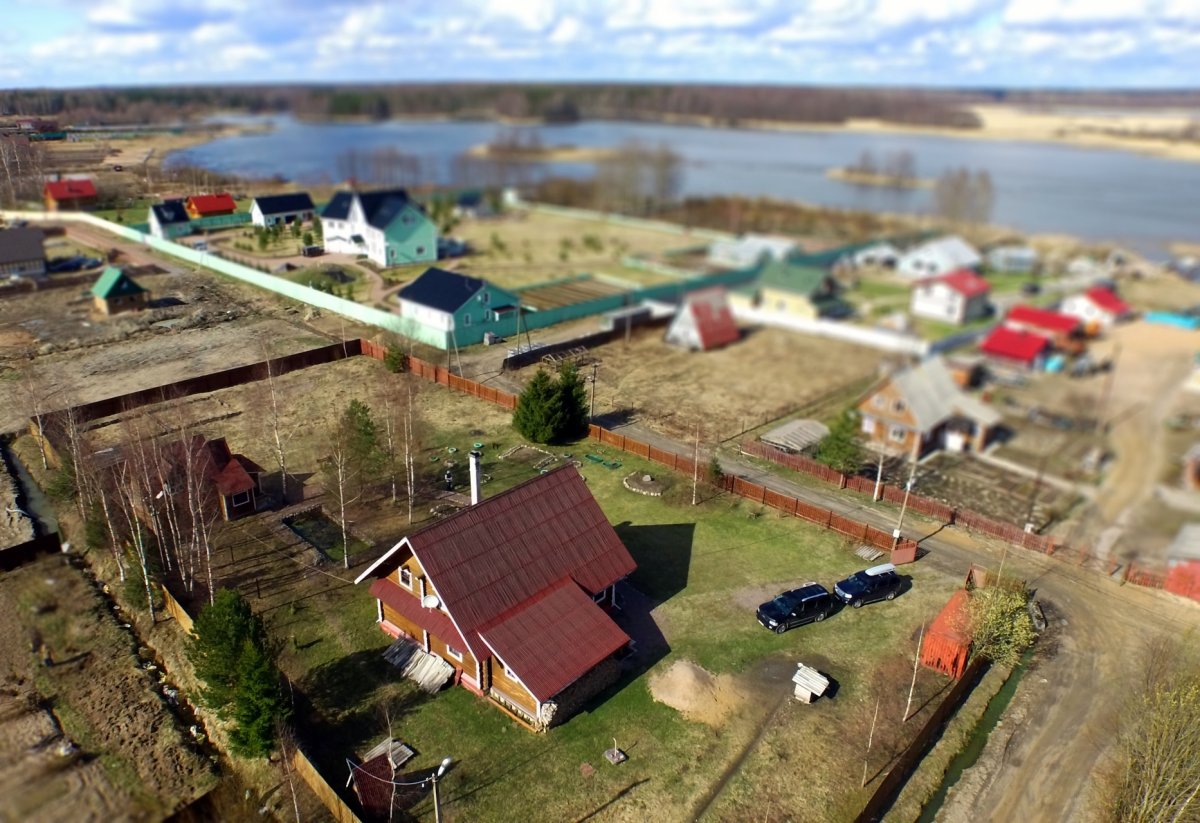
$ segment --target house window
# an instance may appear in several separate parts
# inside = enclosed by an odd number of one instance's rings
[[[231,505],[234,507],[239,507],[248,504],[250,501],[250,496],[249,492],[243,492],[232,495],[231,500]]]
[[[411,590],[412,586],[412,573],[410,569],[406,567],[401,567],[399,573],[400,584]]]
[[[425,253],[425,247],[423,246],[417,246],[416,249],[416,253],[417,255],[421,255]]]
[[[515,672],[506,664],[503,664],[503,668],[505,676],[511,680],[518,681],[519,683],[519,678]]]
[[[413,222],[413,218],[411,213],[405,213],[402,218],[403,224],[408,225]]]
[[[898,399],[894,401],[893,410],[898,413],[905,411],[905,404],[902,400]]]
[[[464,326],[471,326],[472,322],[472,317],[469,313],[464,316]]]
[[[886,404],[886,397],[881,394],[877,395],[873,398],[873,405],[877,408],[885,408]]]
[[[903,442],[906,438],[906,431],[903,427],[894,426],[890,428],[889,436],[892,441],[899,442]]]
[[[447,655],[457,661],[463,661],[463,653],[448,644],[446,644],[446,651]]]
[[[486,305],[490,304],[490,293],[485,291],[481,296],[482,304]]]

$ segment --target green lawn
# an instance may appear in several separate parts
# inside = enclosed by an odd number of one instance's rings
[[[314,266],[276,275],[289,281],[315,288],[332,288],[344,296],[348,293],[352,293],[357,297],[366,297],[370,291],[362,286],[363,274],[354,267],[343,266]],[[331,269],[336,269],[352,278],[349,282],[343,282],[343,278],[334,276],[330,273]]]
[[[694,722],[652,699],[645,672],[632,674],[588,711],[544,735],[528,733],[487,703],[458,688],[429,698],[398,678],[378,656],[389,642],[374,625],[374,603],[364,587],[338,586],[270,617],[271,631],[294,640],[284,654],[284,667],[318,709],[308,734],[320,736],[323,766],[336,783],[344,772],[342,758],[373,743],[386,733],[385,706],[398,735],[421,753],[411,766],[423,770],[449,754],[458,764],[445,783],[445,807],[460,819],[514,820],[579,819],[603,808],[607,819],[688,819],[727,765],[754,736],[764,708],[752,700],[720,729]],[[583,459],[582,474],[639,565],[630,582],[660,604],[654,616],[671,649],[652,672],[684,657],[715,673],[749,677],[771,659],[823,661],[841,684],[838,701],[817,714],[781,720],[780,731],[799,752],[828,762],[787,791],[791,808],[808,810],[812,819],[827,819],[861,803],[863,796],[846,777],[862,764],[847,758],[827,727],[812,735],[811,724],[832,722],[855,713],[873,663],[905,642],[921,621],[932,617],[955,583],[919,565],[906,569],[918,583],[896,602],[841,613],[824,622],[776,636],[755,623],[753,605],[783,589],[814,578],[828,584],[865,564],[849,552],[843,538],[726,495],[691,506],[691,477],[675,476],[635,457],[585,441],[551,451],[598,455],[623,465],[614,470]],[[461,425],[428,436],[422,471],[438,477],[449,458],[465,476],[465,453],[476,441],[484,445],[485,497],[533,475],[538,454],[498,462],[493,457],[517,441],[510,429],[488,426],[486,436]],[[627,492],[620,481],[629,471],[648,472],[670,483],[662,499]],[[613,768],[601,756],[614,740],[631,755],[629,763]],[[433,815],[428,797],[412,808],[421,820]],[[580,776],[585,761],[597,769],[591,777]],[[752,784],[739,788],[733,797],[755,793]],[[804,743],[791,740],[804,729]]]

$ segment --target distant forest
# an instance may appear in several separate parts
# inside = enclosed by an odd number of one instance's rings
[[[1025,105],[1120,106],[1200,106],[1200,91],[1036,91],[837,88],[798,86],[559,84],[517,85],[450,83],[444,84],[400,85],[161,87],[118,89],[33,90],[0,91],[0,114],[54,117],[64,125],[109,125],[187,120],[222,110],[255,113],[289,113],[307,119],[444,116],[467,119],[505,119],[567,122],[584,119],[657,120],[695,120],[730,126],[750,120],[804,123],[838,124],[853,118],[870,118],[894,123],[972,129],[981,125],[966,105],[1002,102]]]

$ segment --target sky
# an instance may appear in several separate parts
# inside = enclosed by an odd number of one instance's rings
[[[285,82],[394,82],[454,80],[520,81],[624,81],[1016,87],[1195,87],[1200,85],[1200,0],[390,0],[0,0],[0,88]]]

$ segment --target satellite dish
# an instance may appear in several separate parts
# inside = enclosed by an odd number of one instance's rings
[[[438,608],[440,604],[439,598],[433,594],[428,594],[422,598],[422,604],[425,608],[434,609]]]

